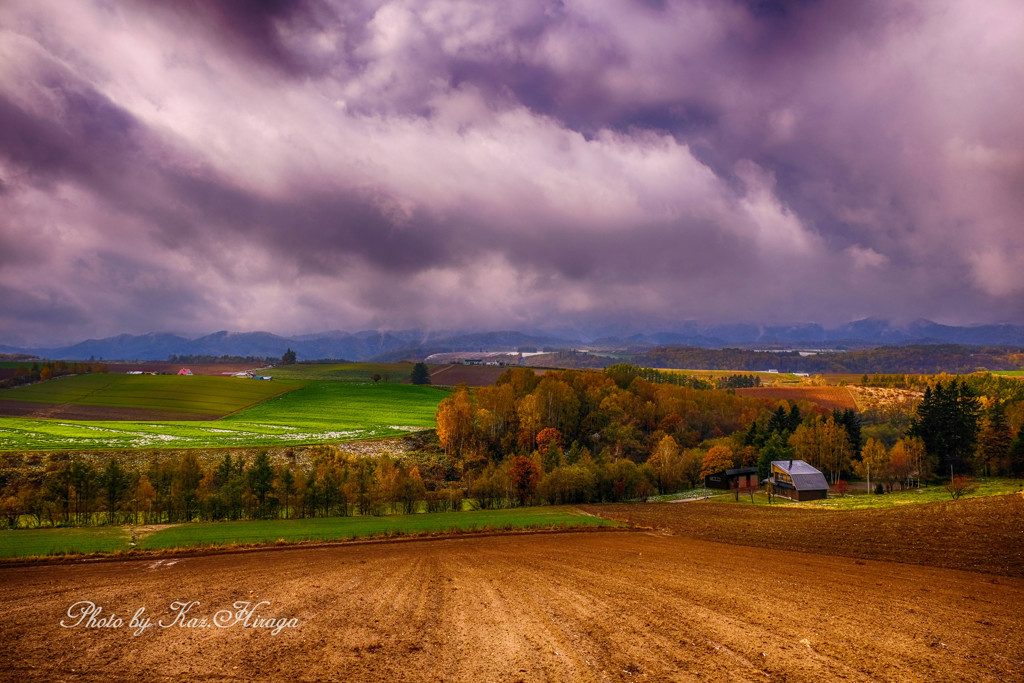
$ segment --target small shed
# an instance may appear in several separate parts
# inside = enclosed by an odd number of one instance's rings
[[[828,488],[828,483],[823,473],[802,460],[771,461],[771,474],[769,481],[773,487],[775,494],[797,501],[803,501],[823,499],[827,498]]]
[[[733,468],[710,474],[705,477],[705,487],[710,488],[726,490],[753,488],[758,487],[757,467],[745,467],[743,468]]]

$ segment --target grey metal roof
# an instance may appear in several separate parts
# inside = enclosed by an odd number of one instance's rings
[[[725,474],[730,476],[735,475],[752,474],[757,472],[757,467],[745,467],[743,468],[737,468],[729,469],[725,470]]]
[[[828,490],[828,483],[824,475],[817,469],[802,460],[784,460],[780,461],[772,461],[772,465],[781,469],[790,475],[794,487],[798,490]]]

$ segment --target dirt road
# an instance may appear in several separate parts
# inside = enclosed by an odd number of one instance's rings
[[[662,534],[635,532],[454,539],[187,558],[0,570],[0,676],[20,680],[420,680],[424,681],[779,680],[1019,680],[1024,668],[1024,579],[892,563],[729,545]],[[271,628],[213,624],[215,614],[241,601],[259,603],[255,618],[293,621],[274,636]],[[124,620],[113,628],[60,627],[73,603],[88,600]],[[208,618],[210,626],[155,625],[157,618],[171,624],[170,603],[198,601],[185,618]],[[129,622],[140,606],[155,624],[134,637]]]

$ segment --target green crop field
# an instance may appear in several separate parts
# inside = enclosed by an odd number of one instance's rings
[[[213,376],[167,376],[100,374],[86,374],[64,377],[45,382],[0,391],[0,400],[165,410],[201,414],[224,415],[296,388],[301,384],[294,382],[272,382]]]
[[[436,407],[448,392],[434,387],[382,383],[362,385],[339,382],[310,382],[303,386],[217,421],[85,421],[0,418],[0,450],[101,449],[176,448],[254,446],[332,442],[400,435],[408,432],[435,427]],[[251,385],[272,385],[277,383],[213,377],[207,379]],[[203,379],[198,377],[181,377],[185,380]]]
[[[141,538],[138,546],[143,549],[161,549],[227,545],[273,544],[280,541],[289,542],[339,540],[380,536],[406,535],[489,529],[495,530],[564,527],[620,526],[618,522],[586,515],[568,507],[538,507],[514,509],[401,515],[377,517],[347,517],[254,521],[192,523],[164,527]],[[0,531],[0,557],[18,557],[72,553],[111,552],[130,549],[131,532],[123,527],[100,527],[94,528],[42,529]]]
[[[276,379],[317,380],[363,383],[370,383],[374,374],[380,375],[382,383],[409,383],[413,364],[408,362],[401,363],[355,363],[333,364],[300,364],[280,366],[262,371]]]
[[[1018,371],[993,371],[992,374],[1005,376],[1016,377],[1024,377],[1024,370],[1020,370]]]
[[[21,557],[77,553],[112,552],[129,549],[130,531],[122,527],[88,527],[82,528],[11,530],[0,531],[0,557]]]

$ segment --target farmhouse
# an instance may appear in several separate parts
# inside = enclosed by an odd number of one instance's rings
[[[757,467],[738,468],[728,469],[705,476],[705,487],[725,490],[755,488],[758,486],[757,471]]]
[[[178,371],[177,375],[193,375],[193,372],[188,368],[182,368]]]
[[[817,469],[802,460],[771,461],[771,474],[768,480],[774,490],[775,494],[798,501],[814,500],[827,498],[828,484],[824,475]]]

